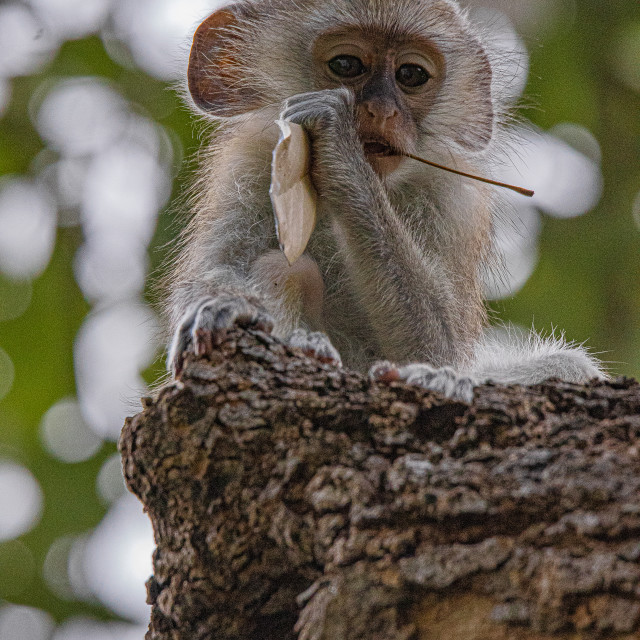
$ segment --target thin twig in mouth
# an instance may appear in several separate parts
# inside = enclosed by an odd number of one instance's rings
[[[465,177],[485,183],[503,188],[509,189],[527,197],[533,197],[534,191],[520,187],[478,176],[451,168],[445,166],[425,159],[415,155],[397,150],[393,150],[393,154],[401,155],[434,167],[440,169]]]

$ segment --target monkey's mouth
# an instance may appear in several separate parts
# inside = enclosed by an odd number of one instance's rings
[[[376,140],[377,141],[364,141],[364,151],[367,156],[384,157],[392,156],[397,154],[394,148],[387,143]]]

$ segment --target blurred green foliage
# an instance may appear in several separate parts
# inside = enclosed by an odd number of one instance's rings
[[[566,330],[569,339],[584,341],[605,360],[612,362],[611,369],[616,374],[640,376],[640,227],[632,212],[640,187],[640,93],[621,81],[615,69],[628,63],[612,56],[629,25],[635,24],[640,43],[640,10],[635,2],[600,3],[594,0],[576,2],[576,13],[570,24],[559,23],[539,41],[529,39],[527,43],[531,58],[531,73],[526,95],[533,98],[539,107],[525,114],[544,130],[562,122],[572,122],[585,126],[594,134],[601,146],[604,193],[599,205],[587,215],[571,220],[545,218],[540,244],[541,259],[535,273],[517,296],[496,306],[503,318],[528,326],[534,317],[537,329],[549,329],[553,326]]]
[[[627,33],[640,33],[637,0],[622,0],[603,5],[601,0],[580,0],[571,23],[559,23],[539,37],[525,36],[531,57],[530,81],[526,94],[540,106],[524,114],[545,129],[562,122],[575,122],[588,128],[601,143],[605,190],[600,204],[589,214],[570,220],[545,218],[540,244],[540,262],[534,274],[519,295],[493,305],[502,319],[541,329],[562,328],[570,339],[582,341],[614,363],[613,372],[640,376],[640,225],[631,212],[640,189],[640,94],[616,75],[611,57]],[[44,487],[45,511],[39,526],[20,539],[20,548],[33,558],[30,572],[24,567],[17,586],[15,580],[3,581],[9,592],[0,592],[0,598],[44,608],[59,620],[81,612],[106,618],[112,614],[97,605],[61,600],[46,587],[41,576],[42,563],[51,543],[62,536],[82,534],[98,524],[106,509],[95,492],[96,475],[104,461],[115,452],[115,444],[107,445],[90,461],[70,466],[52,458],[42,448],[37,429],[44,413],[56,401],[75,394],[72,344],[90,306],[75,283],[71,262],[82,240],[79,228],[60,228],[54,257],[43,275],[31,283],[11,283],[0,275],[0,305],[15,304],[31,294],[31,302],[22,316],[0,323],[0,346],[16,365],[13,389],[0,404],[0,458],[8,457],[28,467]],[[42,83],[68,76],[95,75],[107,78],[144,113],[180,137],[188,158],[199,145],[191,117],[169,86],[137,70],[124,68],[109,59],[98,37],[66,43],[53,63],[36,75],[15,79],[11,104],[0,121],[0,174],[29,174],[35,157],[44,147],[29,118],[29,102]],[[160,265],[176,227],[167,211],[161,217],[151,255],[152,269]],[[14,542],[0,544],[0,563],[8,572],[19,553]],[[190,171],[184,170],[174,184],[174,194],[182,192]],[[151,382],[162,368],[159,364],[147,376]]]

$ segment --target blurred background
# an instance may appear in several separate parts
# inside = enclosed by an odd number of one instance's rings
[[[191,32],[217,4],[209,0],[0,0],[0,640],[142,640],[148,619],[144,583],[151,571],[152,531],[136,499],[126,494],[115,444],[125,416],[137,412],[145,387],[163,374],[162,347],[157,341],[159,321],[149,304],[149,279],[166,255],[166,246],[176,234],[176,212],[170,204],[190,180],[199,131],[171,87],[183,74]],[[495,64],[514,101],[526,94],[521,114],[535,125],[522,130],[522,145],[499,162],[498,177],[537,190],[533,202],[513,195],[513,211],[501,216],[497,240],[506,257],[509,276],[486,285],[500,319],[547,332],[556,327],[601,353],[616,374],[640,375],[640,6],[636,0],[479,0],[469,4],[477,19],[491,26]]]

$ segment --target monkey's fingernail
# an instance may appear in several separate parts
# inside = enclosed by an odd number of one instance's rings
[[[213,348],[212,336],[211,331],[204,329],[199,329],[196,331],[194,348],[195,354],[199,357],[206,356],[212,352]]]
[[[254,326],[255,328],[256,329],[265,333],[269,334],[272,332],[273,326],[272,324],[267,322],[261,321],[257,321]]]
[[[173,366],[173,378],[178,379],[181,375],[184,368],[184,359],[183,355],[178,355],[180,356],[176,356]]]
[[[397,367],[389,363],[382,363],[373,367],[370,372],[370,376],[372,380],[379,382],[387,383],[400,380],[400,375]]]
[[[311,348],[303,348],[302,350],[305,355],[309,357],[317,360],[323,364],[330,364],[338,367],[341,363],[333,357],[329,356],[315,350],[316,349],[309,347]]]
[[[400,376],[397,370],[392,370],[385,373],[374,378],[378,382],[388,383],[400,380]]]

